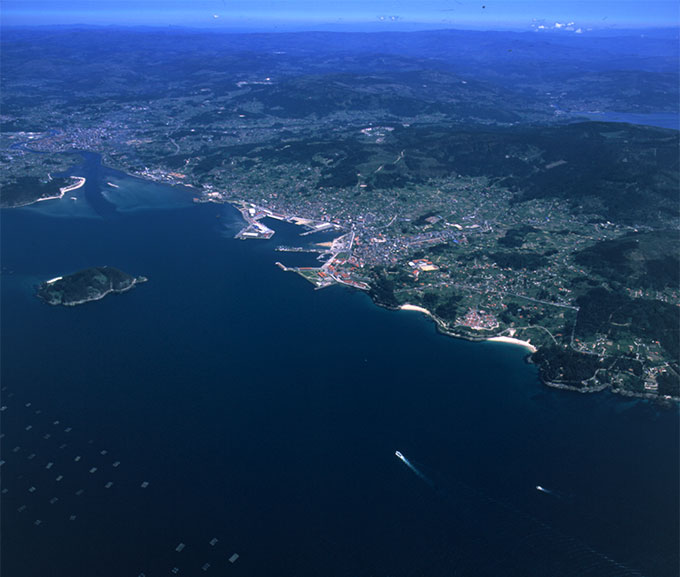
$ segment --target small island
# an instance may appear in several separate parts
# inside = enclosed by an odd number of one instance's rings
[[[56,277],[40,284],[37,294],[38,298],[51,305],[74,306],[88,302],[99,300],[112,293],[121,293],[129,290],[139,283],[146,282],[147,278],[142,276],[134,277],[114,267],[104,266],[85,269],[66,276]]]

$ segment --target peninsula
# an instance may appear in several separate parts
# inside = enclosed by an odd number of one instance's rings
[[[46,303],[52,305],[74,306],[88,302],[99,300],[112,293],[121,293],[129,290],[139,283],[146,282],[147,278],[142,276],[134,277],[113,267],[105,266],[85,269],[66,276],[60,276],[41,283],[36,295]]]

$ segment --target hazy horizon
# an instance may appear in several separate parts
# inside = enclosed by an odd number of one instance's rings
[[[297,0],[282,2],[259,0],[198,0],[191,2],[184,0],[110,0],[106,2],[87,0],[64,1],[60,0],[4,0],[2,27],[63,26],[175,26],[236,31],[323,30],[334,29],[370,31],[445,29],[504,30],[555,30],[576,33],[607,30],[653,28],[676,28],[679,24],[678,3],[673,0],[642,2],[635,0],[580,2],[558,0],[550,2],[530,1],[483,2],[428,0],[419,3],[390,0],[347,1],[341,4],[321,1]]]

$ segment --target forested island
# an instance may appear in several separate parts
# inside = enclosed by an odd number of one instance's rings
[[[104,266],[85,269],[69,275],[57,277],[41,283],[36,295],[46,303],[52,305],[74,306],[88,302],[99,300],[112,293],[120,293],[130,290],[139,283],[146,282],[147,278],[142,276],[134,277],[114,267]]]

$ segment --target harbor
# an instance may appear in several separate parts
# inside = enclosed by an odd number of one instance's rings
[[[360,269],[363,265],[352,256],[352,249],[356,236],[354,230],[335,238],[329,242],[322,243],[309,247],[280,245],[274,249],[278,252],[305,253],[317,253],[323,264],[318,267],[286,267],[281,262],[276,263],[282,270],[296,272],[319,289],[336,284],[340,284],[363,290],[370,290],[370,285],[360,278]],[[338,225],[324,221],[319,222],[294,216],[273,212],[265,208],[243,201],[231,201],[241,214],[247,225],[234,236],[239,239],[269,239],[276,233],[260,221],[265,218],[271,218],[304,227],[308,229],[299,236],[306,236],[321,232],[328,232],[334,230],[343,230]]]
[[[246,240],[247,239],[270,239],[276,232],[259,221],[265,218],[270,218],[305,227],[307,230],[301,234],[301,236],[341,229],[338,225],[324,221],[315,221],[298,217],[293,215],[285,215],[245,201],[237,200],[232,200],[228,202],[238,209],[247,225],[235,235],[235,238]]]

